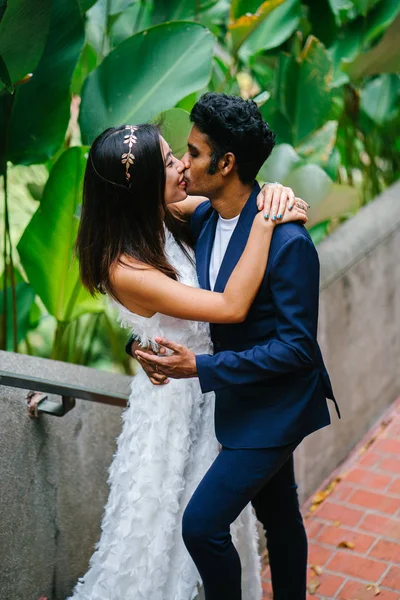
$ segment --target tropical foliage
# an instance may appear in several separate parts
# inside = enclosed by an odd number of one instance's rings
[[[101,299],[93,299],[82,289],[73,255],[87,148],[99,132],[109,125],[163,119],[163,132],[177,154],[183,154],[190,125],[188,114],[196,99],[207,90],[238,94],[255,100],[277,135],[277,146],[260,173],[260,180],[285,182],[311,204],[310,231],[316,243],[398,177],[400,157],[400,80],[400,3],[394,0],[157,0],[15,0],[0,6],[0,174],[3,180],[1,207],[1,248],[4,264],[0,281],[0,347],[98,366],[111,363],[114,368],[128,370],[130,365],[123,353],[124,333],[120,331],[110,307]]]

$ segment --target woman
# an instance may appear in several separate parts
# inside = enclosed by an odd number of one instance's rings
[[[246,248],[223,293],[216,293],[199,289],[192,254],[190,233],[186,223],[173,216],[173,205],[180,202],[179,214],[187,217],[204,198],[186,198],[182,163],[175,158],[156,127],[152,125],[110,128],[95,140],[90,152],[85,176],[83,209],[77,243],[82,281],[91,293],[107,293],[118,308],[121,322],[139,335],[143,343],[152,343],[156,335],[171,338],[197,352],[211,352],[208,322],[239,322],[244,320],[264,275],[275,222],[265,219],[262,211],[256,216]],[[213,394],[202,395],[197,379],[173,380],[166,386],[153,386],[141,369],[134,379],[128,407],[123,414],[123,428],[118,440],[117,451],[110,469],[110,492],[102,524],[102,535],[91,561],[89,571],[77,586],[73,598],[77,600],[191,600],[198,596],[199,575],[182,541],[180,528],[183,511],[194,490],[218,452],[213,423]],[[247,507],[234,524],[232,533],[241,556],[243,571],[243,596],[245,600],[261,600],[260,571],[255,523],[251,508]],[[307,220],[305,211],[296,206],[281,221]]]

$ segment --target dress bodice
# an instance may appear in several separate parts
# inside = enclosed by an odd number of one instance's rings
[[[154,338],[160,336],[184,345],[196,353],[211,353],[212,349],[208,323],[185,320],[157,313],[149,318],[135,314],[118,302],[112,301],[117,308],[121,325],[140,337],[143,345],[154,344]],[[169,230],[165,228],[166,241],[165,246],[166,255],[169,262],[177,271],[179,282],[192,287],[199,287],[194,261],[194,254],[192,250],[188,249],[189,254],[193,259],[192,263],[182,250]]]

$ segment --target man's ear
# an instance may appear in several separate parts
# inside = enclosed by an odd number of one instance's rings
[[[220,167],[221,173],[224,177],[228,175],[235,169],[236,165],[236,159],[234,154],[230,152],[227,152],[220,160]]]

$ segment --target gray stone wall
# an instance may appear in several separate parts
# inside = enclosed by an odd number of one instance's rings
[[[52,600],[64,600],[70,593],[76,579],[86,571],[89,558],[100,533],[100,520],[108,493],[107,473],[116,445],[116,438],[121,428],[121,409],[78,400],[76,408],[62,418],[44,415],[37,421],[31,421],[26,414],[23,390],[0,387],[0,507],[0,600],[37,600],[42,593]],[[332,425],[308,437],[296,452],[297,480],[302,501],[313,492],[400,394],[400,202],[400,184],[396,184],[318,247],[322,269],[319,333],[322,349],[342,413],[340,422],[332,409]],[[111,375],[82,367],[9,353],[0,352],[0,368],[94,388],[104,393],[115,391],[126,394],[130,378]]]
[[[296,452],[296,469],[300,495],[303,500],[317,488],[400,394],[400,183],[397,183],[344,224],[318,247],[321,265],[321,285],[319,331],[320,344],[342,415],[340,422],[330,402],[332,425],[307,437]]]
[[[27,416],[24,390],[0,386],[0,569],[0,600],[37,600],[42,594],[53,600],[62,600],[70,594],[74,582],[86,571],[88,560],[100,533],[100,521],[108,492],[107,473],[116,445],[116,438],[121,428],[121,408],[114,407],[78,400],[75,408],[61,418],[45,415],[34,421]],[[0,370],[8,370],[99,390],[105,393],[114,391],[127,395],[130,378],[112,375],[84,367],[8,353],[0,352]]]

